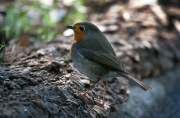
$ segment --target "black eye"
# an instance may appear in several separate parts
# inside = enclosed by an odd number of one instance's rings
[[[86,30],[85,29],[85,27],[81,26],[78,28],[82,31]]]

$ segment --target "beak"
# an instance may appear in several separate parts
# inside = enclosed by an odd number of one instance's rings
[[[73,26],[69,25],[67,25],[66,28],[70,29],[74,29]]]

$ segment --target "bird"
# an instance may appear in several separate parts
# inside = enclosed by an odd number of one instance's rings
[[[103,100],[96,100],[99,104],[103,105],[105,101],[106,87],[106,81],[111,78],[120,77],[122,77],[140,86],[144,91],[151,89],[151,87],[145,84],[139,80],[131,76],[126,69],[122,61],[117,57],[115,52],[113,48],[108,40],[105,36],[100,30],[97,26],[90,22],[85,21],[83,22],[78,22],[73,25],[69,25],[65,26],[69,29],[72,29],[74,32],[74,38],[71,43],[70,52],[70,53],[74,67],[82,74],[83,74],[96,83],[97,83],[102,80],[104,85]],[[89,90],[94,87],[90,87],[90,89],[89,89],[82,94],[84,98],[89,91]]]

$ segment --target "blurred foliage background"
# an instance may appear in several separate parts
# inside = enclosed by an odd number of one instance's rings
[[[76,22],[88,20],[95,19],[105,13],[111,5],[116,3],[119,0],[92,0],[88,1],[80,0],[1,0],[0,3],[0,42],[1,46],[0,53],[0,59],[3,58],[3,57],[5,50],[4,50],[6,46],[4,45],[7,45],[11,43],[23,46],[35,43],[37,44],[43,41],[50,41],[54,39],[58,39],[59,38],[57,37],[62,35],[66,29],[67,24],[71,25],[75,23]]]
[[[146,16],[145,15],[141,17],[137,12],[142,10],[148,8],[149,5],[154,5],[158,2],[163,6],[167,6],[163,11],[167,14],[159,13],[159,10],[155,9],[155,13],[158,17],[162,16],[161,21],[164,23],[167,19],[163,16],[170,16],[169,19],[171,24],[179,24],[177,23],[172,23],[175,22],[173,18],[179,16],[179,11],[173,7],[173,9],[166,5],[174,6],[179,4],[178,0],[149,0],[151,1],[143,0],[85,0],[26,0],[0,0],[0,30],[6,33],[2,37],[6,36],[9,40],[13,39],[17,39],[17,40],[25,34],[26,34],[32,39],[31,42],[52,41],[50,40],[56,39],[59,34],[61,35],[65,29],[65,25],[70,24],[74,24],[75,22],[87,20],[90,21],[103,24],[103,28],[101,27],[99,28],[104,30],[102,31],[111,33],[115,31],[119,33],[120,30],[124,33],[131,32],[131,35],[135,33],[137,29],[134,23],[140,22],[137,20],[140,19],[141,23],[147,21],[145,24],[154,24],[157,19],[153,19],[152,15]],[[2,13],[5,17],[4,23],[2,22],[1,17]],[[1,42],[7,38],[1,38]],[[130,23],[132,26],[127,25],[126,23]],[[148,21],[148,18],[153,20]],[[160,10],[162,9],[158,6]]]
[[[68,24],[83,20],[86,18],[86,15],[81,12],[83,7],[83,0],[76,0],[78,1],[70,0],[55,1],[49,0],[15,0],[17,1],[11,3],[7,6],[5,10],[7,15],[6,16],[6,21],[4,29],[6,35],[9,39],[16,38],[20,36],[25,33],[29,34],[33,36],[36,36],[39,41],[46,40],[48,41],[54,39],[58,33],[62,33],[62,30],[60,24]]]
[[[61,34],[65,29],[64,25],[68,24],[72,24],[79,21],[82,21],[93,18],[90,16],[95,16],[97,16],[104,12],[108,10],[108,9],[111,5],[116,3],[119,0],[92,0],[88,1],[80,0],[2,0],[0,3],[1,3],[0,7],[4,6],[5,5],[6,20],[5,25],[3,29],[8,39],[12,39],[17,38],[23,35],[23,34],[27,34],[36,38],[37,39],[33,42],[44,41],[49,41],[54,39],[58,35],[56,34]],[[125,0],[120,0],[121,2]],[[93,15],[92,14],[96,14],[97,15]],[[1,12],[1,7],[0,10]]]

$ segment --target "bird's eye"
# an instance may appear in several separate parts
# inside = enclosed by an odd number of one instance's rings
[[[78,28],[82,31],[86,30],[85,29],[85,27],[81,26]]]

